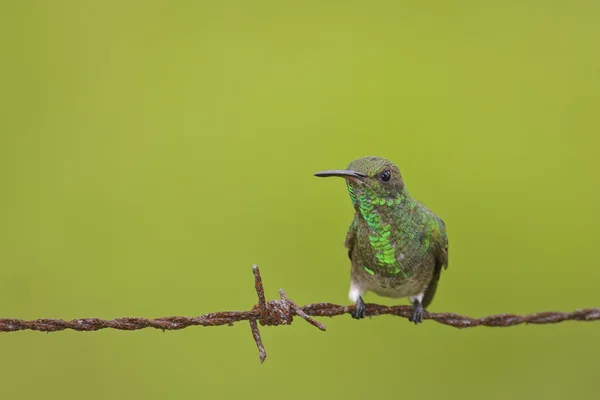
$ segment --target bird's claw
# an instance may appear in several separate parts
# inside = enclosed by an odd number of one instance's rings
[[[424,309],[422,303],[418,302],[414,302],[416,303],[413,303],[413,314],[409,319],[410,321],[415,323],[416,324],[423,322],[424,316]]]
[[[355,310],[351,312],[351,314],[352,318],[357,319],[361,319],[365,318],[366,314],[366,309],[365,304],[362,298],[363,297],[359,297],[355,307]]]

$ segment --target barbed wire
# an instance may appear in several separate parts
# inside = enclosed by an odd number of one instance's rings
[[[134,330],[149,328],[165,330],[178,330],[193,326],[209,326],[232,325],[236,322],[249,321],[252,334],[257,346],[261,363],[266,359],[266,353],[257,323],[266,326],[291,325],[294,316],[298,316],[322,331],[326,331],[326,326],[311,317],[332,317],[350,313],[355,309],[355,305],[345,306],[329,303],[315,303],[300,307],[280,289],[280,300],[266,301],[262,280],[258,266],[254,264],[253,269],[258,302],[250,311],[227,311],[211,313],[195,317],[172,316],[152,319],[129,317],[106,320],[95,318],[85,318],[68,321],[57,319],[48,319],[26,320],[6,318],[0,319],[0,332],[10,332],[28,330],[47,332],[55,332],[69,329],[77,331],[96,331],[101,329]],[[498,327],[505,327],[523,324],[551,324],[569,320],[576,321],[600,321],[600,308],[590,308],[568,312],[543,312],[526,315],[502,314],[474,318],[452,313],[424,313],[424,319],[459,328],[466,328],[479,326]],[[408,318],[412,316],[413,310],[411,306],[386,306],[374,304],[366,304],[366,316],[392,315]]]

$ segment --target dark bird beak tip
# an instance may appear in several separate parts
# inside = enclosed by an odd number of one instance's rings
[[[334,174],[328,173],[327,171],[324,171],[320,172],[314,173],[314,176],[319,177],[324,177],[339,176]]]

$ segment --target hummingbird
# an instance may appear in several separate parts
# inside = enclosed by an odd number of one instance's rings
[[[351,314],[354,319],[364,318],[366,310],[362,296],[369,290],[383,297],[399,298],[408,297],[413,306],[413,314],[409,320],[417,324],[423,321],[424,310],[434,298],[442,269],[448,267],[448,240],[444,222],[427,207],[410,196],[398,167],[390,161],[382,157],[370,156],[351,161],[346,170],[328,170],[315,173],[316,177],[340,177],[345,179],[355,214],[346,235],[345,243],[351,263],[349,299],[357,305]]]

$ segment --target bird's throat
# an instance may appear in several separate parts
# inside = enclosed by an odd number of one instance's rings
[[[392,242],[393,238],[392,233],[397,218],[412,207],[413,201],[405,190],[389,197],[381,197],[366,187],[361,193],[357,193],[356,189],[350,190],[350,194],[356,209],[368,227],[368,233],[369,241],[377,261],[377,265],[391,275],[399,275],[404,274],[401,263],[403,256],[398,248],[398,244]],[[348,188],[353,188],[350,184]]]

